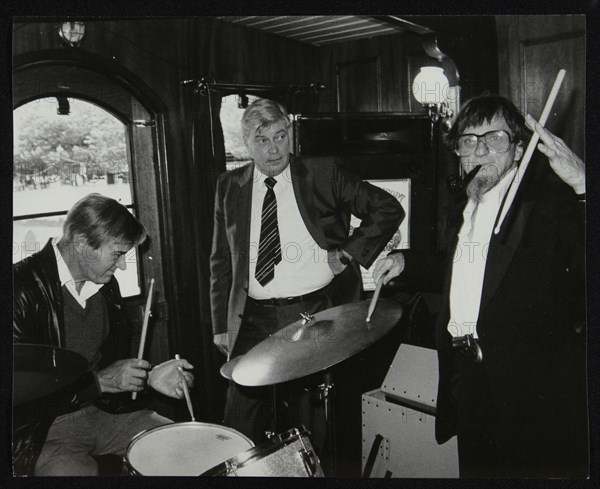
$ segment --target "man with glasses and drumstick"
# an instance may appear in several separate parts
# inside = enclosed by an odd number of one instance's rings
[[[147,360],[131,358],[129,322],[124,313],[124,305],[114,273],[118,269],[126,269],[125,257],[128,250],[146,240],[146,232],[142,224],[119,202],[99,194],[90,194],[76,203],[67,215],[60,240],[53,239],[39,252],[14,265],[14,291],[13,336],[15,344],[33,344],[64,348],[82,356],[87,364],[87,372],[71,386],[54,394],[14,408],[13,439],[13,460],[15,475],[98,475],[98,465],[93,456],[111,454],[123,456],[131,439],[140,432],[172,421],[146,408],[144,400],[133,401],[131,392],[141,392],[148,386],[172,398],[184,398],[183,383],[193,385],[193,374],[184,370],[194,368],[185,360],[171,360],[153,367]],[[64,350],[53,351],[54,368],[59,369]],[[15,393],[25,387],[15,384]],[[40,346],[40,356],[46,350]]]
[[[301,313],[313,314],[336,305],[360,300],[362,286],[359,264],[369,267],[394,234],[404,216],[404,210],[392,195],[343,171],[332,158],[301,158],[291,155],[291,122],[286,109],[274,100],[260,99],[249,105],[242,117],[243,138],[254,163],[221,175],[218,182],[215,201],[215,219],[211,263],[211,305],[215,345],[231,360],[244,354],[274,333],[300,318]],[[272,388],[241,387],[232,381],[228,390],[224,422],[259,443],[266,439],[265,430],[273,430]],[[277,395],[288,410],[281,415],[288,417],[280,424],[298,428],[300,423],[314,431],[304,380],[277,385]],[[350,213],[362,218],[362,224],[349,236]]]
[[[525,118],[507,98],[490,95],[473,99],[465,104],[448,135],[448,142],[457,155],[466,178],[466,189],[446,221],[449,247],[437,276],[445,276],[436,334],[439,363],[439,384],[436,418],[436,438],[440,444],[457,434],[460,477],[584,477],[588,474],[585,325],[585,165],[562,141],[531,118]],[[533,162],[523,177],[517,172],[530,134],[529,127],[542,139],[538,148],[551,163]],[[407,252],[403,275],[408,282],[422,287],[422,264]],[[404,259],[401,254],[385,258],[374,273],[376,277]],[[507,197],[514,186],[518,185],[512,204]]]

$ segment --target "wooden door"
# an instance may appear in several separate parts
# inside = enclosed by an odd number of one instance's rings
[[[548,129],[561,138],[583,159],[585,155],[585,78],[586,74],[585,57],[585,16],[497,16],[497,23],[499,54],[500,93],[509,98],[524,112],[529,112],[536,120],[540,116],[557,73],[561,68],[566,70],[566,76],[547,123]]]

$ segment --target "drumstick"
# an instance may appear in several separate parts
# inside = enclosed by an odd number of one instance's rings
[[[187,383],[183,375],[183,371],[181,367],[179,366],[177,367],[181,375],[183,382],[183,389],[187,405],[191,418],[192,421],[195,421],[194,413],[188,388]],[[180,360],[180,356],[176,353],[175,358],[176,360]]]
[[[366,319],[366,322],[370,322],[371,317],[376,307],[378,299],[383,284],[383,280],[384,276],[388,273],[384,273],[380,278],[378,282],[373,296],[370,303]]]
[[[140,341],[137,358],[142,360],[145,343],[147,333],[147,329],[151,310],[151,304],[153,289],[154,281],[154,277],[151,280],[145,308],[144,315],[143,323]],[[132,400],[135,400],[137,397],[137,392],[132,392]]]
[[[515,178],[516,184],[510,187],[509,192],[497,225],[493,233],[498,235],[503,221],[515,197],[517,191],[526,171],[531,158],[539,141],[539,135],[534,131],[517,171]],[[542,113],[538,122],[542,127],[544,127],[564,79],[566,72],[563,68],[558,73]]]

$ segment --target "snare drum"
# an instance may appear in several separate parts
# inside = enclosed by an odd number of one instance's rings
[[[233,429],[213,424],[194,422],[184,422],[164,425],[147,430],[136,435],[130,443],[124,460],[125,470],[130,475],[155,476],[197,476],[219,463],[254,446],[253,442],[247,437]]]
[[[300,430],[294,428],[282,434],[274,436],[264,443],[258,446],[225,461],[202,474],[204,476],[225,476],[229,477],[242,476],[300,477],[325,477],[318,458],[308,437],[308,432],[304,427]]]

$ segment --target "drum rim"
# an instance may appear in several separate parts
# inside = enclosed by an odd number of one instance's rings
[[[192,421],[186,422],[174,422],[149,428],[140,432],[133,437],[129,443],[124,457],[123,458],[127,466],[137,472],[137,470],[130,462],[130,457],[131,450],[136,441],[155,431],[160,431],[167,428],[177,426],[177,427],[184,426],[192,426],[196,427],[200,426],[221,429],[238,435],[250,444],[250,448],[248,450],[255,448],[255,444],[250,438],[234,429],[226,426],[213,423],[208,423]]]
[[[310,432],[306,427],[302,426],[301,428],[292,428],[274,436],[257,446],[253,446],[240,454],[230,458],[209,469],[200,475],[204,476],[219,475],[229,464],[227,463],[234,460],[236,469],[242,469],[256,460],[259,455],[267,456],[273,453],[278,449],[287,446],[297,439],[301,438],[304,436],[309,439]]]

